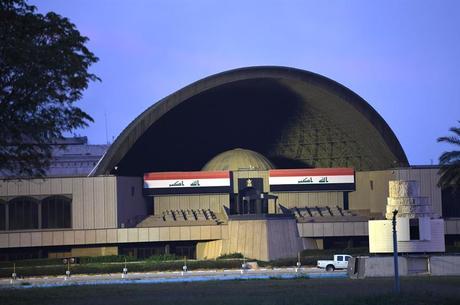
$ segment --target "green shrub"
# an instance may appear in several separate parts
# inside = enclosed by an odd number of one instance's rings
[[[369,248],[365,247],[361,247],[363,248],[357,248],[335,249],[310,249],[304,250],[301,252],[301,256],[304,257],[315,256],[319,256],[324,258],[331,257],[335,254],[339,254],[360,255],[368,255],[369,253]]]
[[[13,268],[13,264],[16,264],[17,267],[24,266],[42,266],[55,265],[59,265],[63,264],[63,262],[62,258],[56,258],[48,259],[50,258],[46,258],[44,259],[30,259],[24,260],[8,261],[4,261],[0,262],[0,268]]]
[[[162,255],[158,255],[152,256],[148,258],[147,257],[147,261],[170,261],[179,260],[183,259],[173,254],[164,254]]]
[[[240,259],[244,258],[243,254],[239,253],[231,253],[229,254],[225,254],[218,257],[217,256],[218,261],[220,259]]]
[[[226,260],[208,260],[198,261],[198,260],[187,263],[188,267],[189,270],[204,269],[234,269],[241,268],[241,260],[239,259],[230,259]]]
[[[138,260],[136,257],[124,255],[112,255],[108,256],[104,256],[86,257],[81,257],[79,258],[79,262],[80,264],[99,263],[108,263],[123,262],[127,261],[128,262],[136,261]]]
[[[446,251],[444,252],[449,253],[460,253],[460,246],[450,245],[448,246],[446,246]]]
[[[302,250],[300,259],[302,266],[316,266],[318,260],[332,259],[334,254],[348,254],[356,256],[357,255],[368,255],[369,253],[368,248],[351,248],[347,249],[343,249],[309,250]],[[273,267],[277,268],[282,267],[292,267],[296,266],[297,262],[297,257],[287,258],[279,259],[267,262],[259,261],[258,263],[260,267]]]

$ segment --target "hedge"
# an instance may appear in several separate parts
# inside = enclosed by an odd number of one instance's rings
[[[185,261],[150,261],[133,262],[129,263],[127,266],[129,272],[169,271],[181,271]],[[126,264],[118,262],[116,263],[92,263],[71,265],[70,269],[72,274],[95,274],[120,273],[125,265]],[[241,267],[241,260],[209,260],[203,261],[189,260],[187,263],[188,270],[207,269],[236,269]],[[60,275],[64,275],[67,267],[67,266],[63,264],[60,266],[41,266],[37,267],[27,266],[16,266],[16,272],[19,277],[27,276]],[[9,268],[4,268],[0,269],[0,277],[10,277],[13,270],[12,266]]]

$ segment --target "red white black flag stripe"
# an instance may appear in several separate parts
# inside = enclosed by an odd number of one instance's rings
[[[322,190],[353,190],[355,186],[355,181],[354,170],[351,168],[316,168],[314,169],[292,169],[270,170],[269,175],[269,182],[271,191],[299,191],[303,190],[307,191]]]
[[[170,172],[148,173],[144,174],[144,193],[149,194],[187,193],[230,192],[230,171],[209,171],[207,172]]]

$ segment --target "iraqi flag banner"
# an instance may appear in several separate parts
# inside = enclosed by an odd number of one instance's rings
[[[313,169],[287,169],[269,170],[269,182],[271,191],[351,191],[355,190],[355,173],[353,168],[315,168]]]
[[[230,171],[197,171],[193,172],[154,172],[144,174],[144,195],[169,194],[179,194],[202,193],[226,193],[230,191]]]

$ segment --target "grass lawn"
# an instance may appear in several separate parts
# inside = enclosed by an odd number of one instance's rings
[[[393,282],[391,278],[358,280],[340,279],[317,279],[271,280],[223,281],[183,283],[80,286],[49,288],[11,289],[0,289],[0,301],[1,305],[16,304],[86,304],[94,305],[101,304],[119,305],[138,304],[174,304],[189,305],[198,304],[202,305],[211,304],[310,304],[370,304],[374,305],[385,304],[449,304],[456,305],[460,304],[460,277],[419,277],[417,278],[403,278],[401,283],[402,293],[398,297],[392,294]]]

